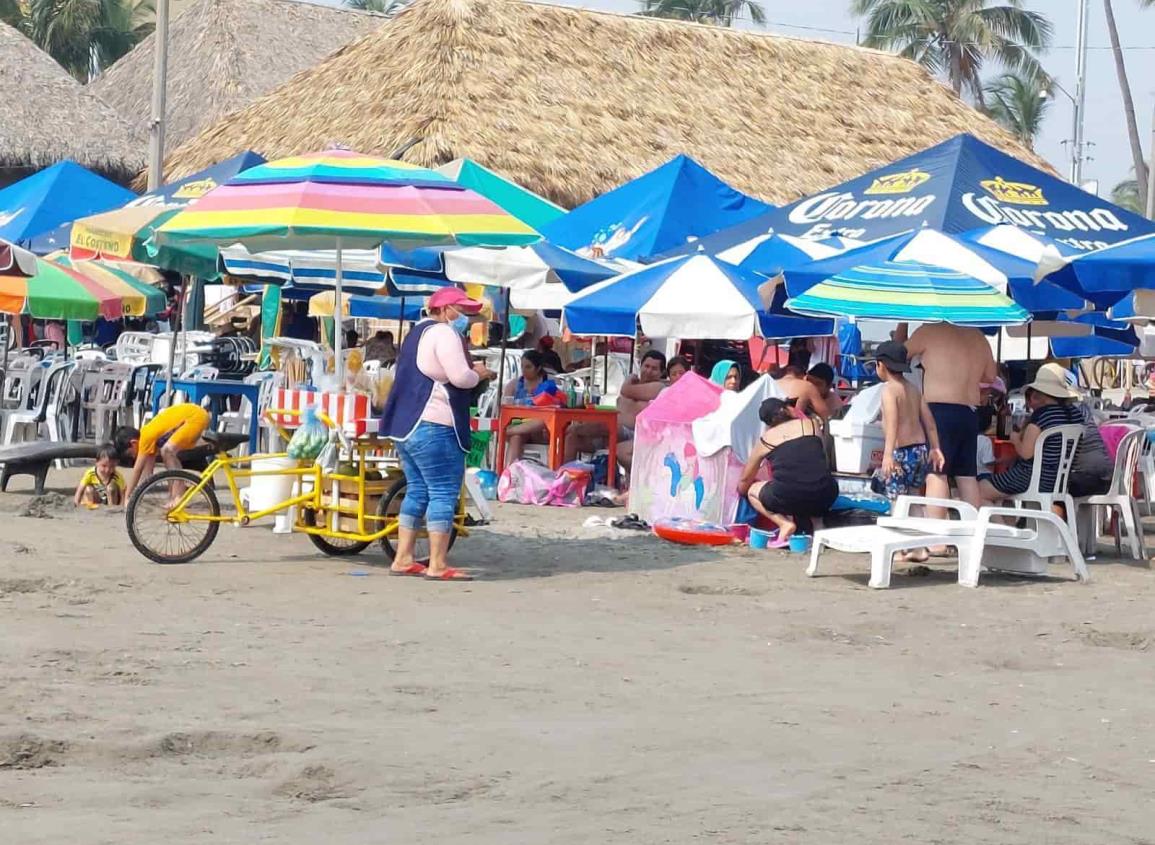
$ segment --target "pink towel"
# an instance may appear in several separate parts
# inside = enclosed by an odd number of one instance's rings
[[[1115,460],[1119,445],[1125,435],[1134,430],[1133,426],[1122,424],[1109,424],[1100,426],[1100,433],[1109,455],[1112,461]]]

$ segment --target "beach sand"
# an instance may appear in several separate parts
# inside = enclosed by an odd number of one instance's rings
[[[580,528],[585,516],[622,513],[498,507],[498,521],[458,544],[454,559],[479,571],[473,584],[438,584],[387,576],[379,550],[348,560],[321,557],[304,537],[275,536],[265,527],[225,528],[209,553],[194,565],[149,565],[130,547],[120,513],[78,511],[49,501],[43,518],[18,516],[30,498],[20,481],[0,501],[4,527],[0,540],[0,826],[4,841],[23,845],[201,843],[692,843],[1155,843],[1155,572],[1105,554],[1093,565],[1090,585],[1069,583],[1063,568],[1045,583],[985,576],[980,590],[959,588],[950,562],[923,578],[897,574],[888,592],[868,589],[866,557],[831,556],[826,578],[806,579],[803,558],[785,553],[680,548],[643,535]]]

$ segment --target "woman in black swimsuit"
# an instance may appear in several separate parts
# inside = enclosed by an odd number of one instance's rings
[[[739,484],[739,490],[757,511],[773,521],[779,528],[778,545],[782,545],[800,527],[809,532],[812,518],[824,516],[839,494],[837,483],[830,472],[822,440],[813,421],[796,417],[793,400],[770,398],[763,402],[759,410],[760,418],[767,428],[750,454]],[[773,478],[767,482],[754,481],[763,460],[769,461]]]

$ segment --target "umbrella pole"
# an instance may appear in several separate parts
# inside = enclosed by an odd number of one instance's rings
[[[608,376],[609,366],[610,346],[609,337],[605,336],[605,348],[603,368],[603,392],[608,392]]]
[[[1003,336],[1006,328],[1000,327],[997,338],[996,351],[996,363],[998,367],[1001,367],[1002,359]]]
[[[500,407],[504,393],[504,384],[509,321],[510,293],[510,288],[505,288],[505,310],[503,316],[503,329],[499,369],[497,403],[499,409]],[[499,415],[500,411],[498,411],[495,416]]]
[[[1026,359],[1028,363],[1032,361],[1032,330],[1031,323],[1028,322],[1026,335],[1027,341]]]
[[[342,284],[343,280],[342,263],[342,245],[341,240],[339,236],[336,240],[335,304],[334,309],[334,331],[333,344],[335,360],[335,372],[337,384],[336,392],[342,392],[344,388],[344,364],[342,356],[343,330]]]
[[[176,311],[171,327],[171,336],[168,360],[168,367],[167,382],[164,397],[164,403],[166,407],[171,404],[174,389],[173,385],[176,354],[180,333],[184,325],[184,309],[190,276],[183,276],[177,303]]]
[[[6,376],[9,358],[9,350],[12,340],[11,333],[12,329],[11,316],[7,314],[3,314],[3,320],[4,330],[3,335],[4,347],[2,353],[2,363],[0,363],[0,406],[2,406],[3,401]]]
[[[403,329],[405,309],[405,297],[403,294],[400,298],[400,311],[398,321],[398,332],[396,340],[396,347],[399,348],[403,338]]]

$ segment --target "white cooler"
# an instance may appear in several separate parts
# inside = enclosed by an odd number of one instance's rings
[[[871,472],[881,465],[883,449],[885,442],[882,426],[878,423],[862,423],[851,419],[831,420],[827,425],[834,444],[835,468],[841,473],[861,474]]]

